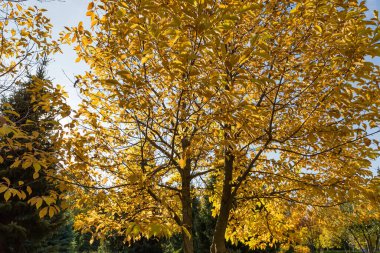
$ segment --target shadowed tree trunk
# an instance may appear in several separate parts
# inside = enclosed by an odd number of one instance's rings
[[[229,216],[230,211],[232,207],[232,185],[231,187],[233,167],[234,157],[230,149],[228,148],[225,155],[224,168],[224,178],[222,196],[219,216],[218,216],[214,232],[213,239],[210,251],[212,253],[223,253],[227,252],[225,242],[225,234],[228,222]]]
[[[183,216],[182,220],[183,226],[182,230],[184,230],[182,234],[183,240],[183,249],[184,253],[193,253],[194,251],[193,241],[192,234],[192,224],[193,220],[192,213],[192,207],[191,188],[190,183],[191,185],[191,168],[190,159],[187,159],[185,168],[182,171],[182,187],[181,192],[182,200],[181,198],[182,204],[182,216]]]

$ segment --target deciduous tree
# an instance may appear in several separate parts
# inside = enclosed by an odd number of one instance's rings
[[[101,237],[112,227],[129,240],[133,237],[171,234],[182,230],[185,252],[192,252],[191,225],[191,199],[198,194],[210,194],[217,220],[210,252],[226,253],[225,237],[235,243],[241,242],[255,248],[287,239],[296,226],[298,221],[310,206],[331,207],[350,200],[362,192],[370,175],[370,160],[378,156],[378,143],[370,138],[379,131],[379,67],[369,61],[369,57],[379,56],[379,16],[367,19],[365,2],[354,0],[262,1],[176,0],[102,1],[90,2],[87,15],[91,18],[91,28],[86,30],[82,23],[69,29],[61,40],[75,44],[79,59],[88,63],[92,70],[78,77],[80,90],[84,98],[76,120],[81,130],[74,135],[75,143],[71,146],[72,162],[66,178],[85,188],[77,192],[78,204],[92,207],[77,220],[77,227]],[[216,178],[214,192],[205,191],[201,179],[212,176]]]

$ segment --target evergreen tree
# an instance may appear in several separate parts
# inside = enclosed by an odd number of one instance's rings
[[[208,199],[209,198],[204,198],[200,199],[194,199],[193,203],[194,231],[193,230],[194,236],[194,248],[195,252],[204,253],[209,253],[211,244],[212,240],[213,230],[216,220],[212,216],[212,205]]]
[[[65,222],[59,226],[56,231],[54,231],[44,238],[40,244],[36,249],[36,253],[47,253],[45,252],[54,253],[71,253],[75,252],[76,247],[75,242],[75,233],[73,227],[72,217],[69,213],[65,214],[66,219],[60,219]]]
[[[65,215],[62,213],[49,218],[40,218],[37,210],[22,200],[15,198],[6,201],[2,198],[0,201],[0,252],[14,252],[18,253],[27,252],[55,252],[53,251],[43,251],[43,247],[47,246],[44,242],[44,238],[56,231],[65,223]],[[50,81],[47,80],[45,71],[47,60],[44,60],[38,68],[35,76],[28,75],[28,81],[19,84],[15,91],[2,101],[1,105],[0,113],[6,116],[11,120],[19,127],[28,134],[41,136],[39,143],[33,143],[33,147],[51,152],[53,145],[47,137],[54,134],[55,126],[53,123],[43,124],[40,122],[53,122],[54,116],[40,110],[33,110],[33,103],[28,88],[34,81],[39,80]],[[5,177],[9,179],[13,182],[19,182],[20,187],[24,188],[29,187],[30,197],[47,195],[52,191],[59,193],[58,185],[50,180],[46,176],[42,175],[36,179],[32,179],[34,171],[30,169],[25,169],[20,165],[12,168],[13,161],[26,150],[0,149],[0,155],[5,159],[0,165],[0,178]],[[10,105],[15,113],[10,114],[6,109]]]

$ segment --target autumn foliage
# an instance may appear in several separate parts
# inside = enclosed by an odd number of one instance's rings
[[[83,100],[75,114],[61,154],[64,165],[60,180],[66,183],[73,206],[82,211],[76,218],[75,226],[79,231],[92,233],[94,239],[122,235],[127,243],[145,237],[169,237],[176,233],[182,233],[184,253],[194,252],[192,204],[195,197],[207,197],[213,204],[213,216],[217,218],[210,252],[226,253],[225,240],[263,249],[269,245],[293,243],[300,235],[300,230],[317,212],[310,215],[311,210],[334,210],[339,213],[343,204],[376,203],[378,180],[371,175],[371,161],[379,156],[379,142],[374,138],[379,131],[380,68],[370,60],[380,55],[380,22],[377,11],[372,18],[367,18],[365,2],[356,0],[258,1],[218,0],[141,0],[115,1],[95,0],[88,5],[87,15],[91,22],[87,29],[82,22],[63,31],[60,42],[72,45],[77,53],[77,61],[84,61],[91,70],[78,76],[77,85]],[[206,187],[212,181],[213,187]]]

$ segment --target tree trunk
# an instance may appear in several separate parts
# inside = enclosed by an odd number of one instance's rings
[[[308,246],[309,248],[311,253],[316,253],[316,251],[317,253],[316,248],[313,242],[311,242],[311,244],[310,242]]]
[[[232,188],[231,184],[232,180],[233,165],[234,157],[229,149],[225,153],[224,170],[224,175],[223,188],[221,202],[220,211],[217,220],[213,236],[213,238],[210,250],[211,253],[227,253],[225,242],[225,234],[228,222],[230,211],[232,207]]]
[[[367,253],[375,253],[374,249],[371,242],[370,238],[365,237],[367,246]]]
[[[362,233],[365,239],[367,246],[367,253],[374,253],[372,244],[371,240],[371,236],[367,229],[365,229],[365,225],[362,225],[361,228]]]
[[[192,232],[192,225],[193,219],[192,214],[192,210],[191,187],[191,176],[190,174],[191,170],[190,163],[189,159],[186,166],[182,172],[182,185],[181,194],[182,200],[181,198],[182,204],[182,226],[183,250],[184,253],[192,253],[194,252]]]
[[[362,246],[360,242],[353,231],[350,229],[349,230],[349,231],[353,237],[355,241],[356,241],[362,252],[363,253],[365,253],[365,250]]]

